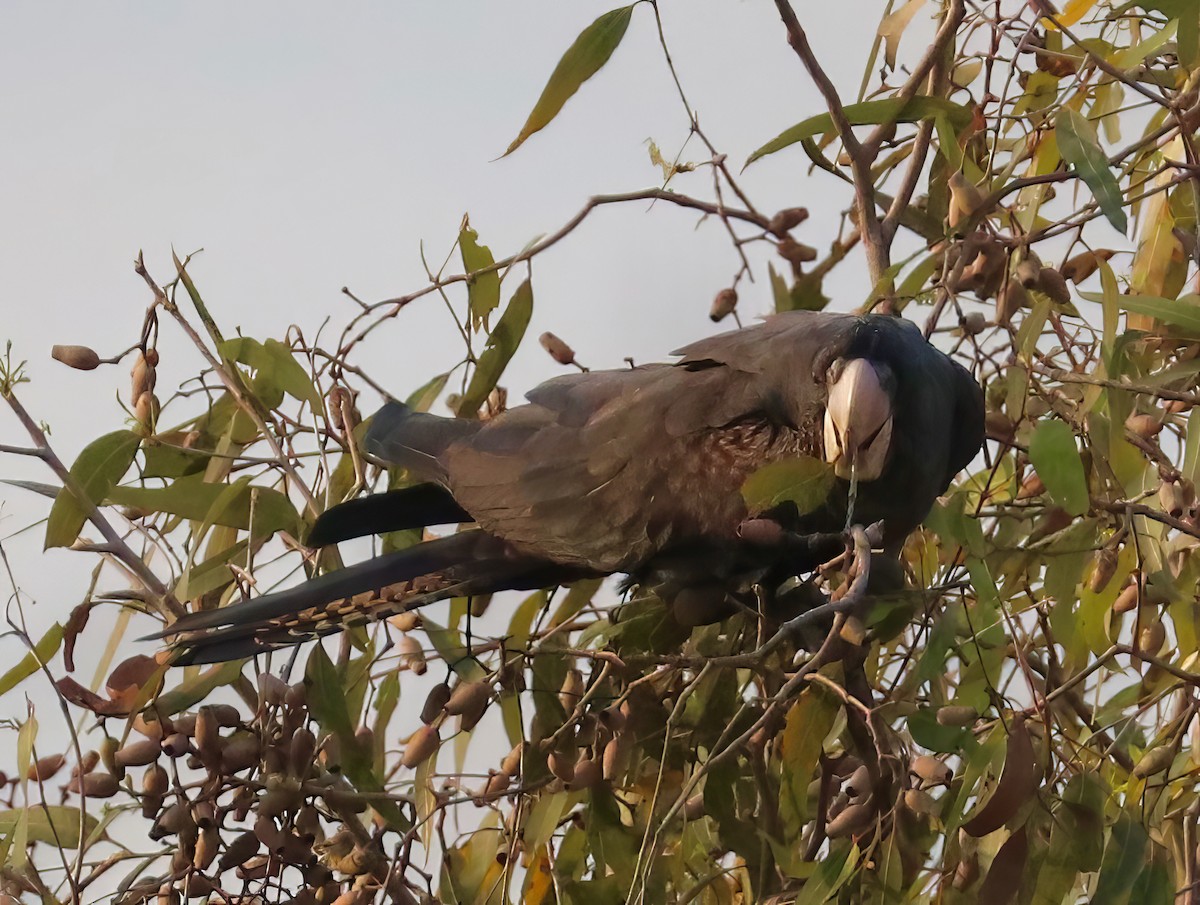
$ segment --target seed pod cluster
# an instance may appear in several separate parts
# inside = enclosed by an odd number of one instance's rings
[[[131,370],[131,398],[135,417],[142,428],[147,432],[152,432],[158,413],[159,404],[154,392],[156,381],[156,366],[159,360],[157,351],[153,349],[137,350],[134,364]]]
[[[790,230],[804,222],[809,216],[808,210],[803,207],[794,207],[781,210],[772,216],[768,222],[767,230],[781,240],[786,237]]]

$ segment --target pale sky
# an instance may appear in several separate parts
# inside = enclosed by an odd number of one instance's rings
[[[338,328],[354,311],[341,286],[370,301],[414,290],[425,282],[418,248],[439,262],[450,248],[464,211],[498,258],[569,220],[589,195],[652,187],[662,176],[648,161],[648,139],[672,157],[687,134],[686,120],[658,45],[651,8],[640,5],[613,60],[570,101],[555,122],[507,159],[496,160],[518,131],[563,50],[613,0],[325,4],[291,2],[67,4],[7,1],[0,10],[0,124],[0,344],[9,339],[33,382],[18,391],[29,411],[50,425],[56,450],[69,463],[86,440],[126,425],[114,396],[128,393],[128,365],[76,373],[48,358],[53,343],[84,343],[109,356],[135,342],[149,295],[130,265],[140,248],[160,282],[172,277],[170,251],[202,251],[190,269],[224,332],[279,338],[293,322],[311,336],[327,316]],[[645,362],[716,328],[706,318],[711,297],[729,282],[739,263],[720,224],[662,204],[604,210],[534,264],[535,315],[528,332],[556,331],[593,367],[619,366],[626,355]],[[823,109],[768,0],[663,0],[666,35],[686,91],[711,139],[738,168],[749,152],[786,127]],[[24,592],[35,632],[66,615],[79,600],[94,558],[63,550],[40,554],[42,527],[16,534],[47,511],[48,502],[0,484],[0,536]],[[402,397],[461,355],[453,327],[439,300],[430,295],[376,334],[355,361]],[[744,187],[765,211],[805,204],[815,215],[796,235],[814,245],[827,246],[849,194],[826,173],[808,174],[804,154],[794,148],[758,163],[744,175]],[[854,97],[883,4],[856,0],[834,4],[796,4],[818,53],[845,94]],[[163,321],[160,388],[196,372],[199,360],[173,325]],[[563,371],[529,341],[503,382],[515,393]],[[825,288],[840,308],[854,307],[866,290],[861,268],[851,263]],[[741,286],[743,318],[766,312],[771,304],[764,255],[758,254],[754,284]],[[0,456],[0,477],[53,481],[41,463]],[[711,198],[711,177],[706,169],[672,184],[680,191]],[[27,441],[6,407],[0,406],[0,443]],[[0,639],[4,659],[21,651],[12,639]],[[693,141],[684,159],[702,159],[702,146]]]

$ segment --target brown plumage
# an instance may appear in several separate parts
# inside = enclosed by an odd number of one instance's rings
[[[678,363],[567,375],[543,383],[528,394],[528,402],[485,422],[442,418],[390,403],[375,416],[365,444],[370,453],[405,468],[422,485],[337,506],[318,520],[309,542],[315,546],[362,534],[408,527],[473,521],[477,527],[335,572],[282,592],[215,611],[186,616],[169,629],[181,663],[231,659],[449,597],[552,585],[621,571],[669,599],[686,590],[719,587],[734,593],[809,569],[831,550],[846,520],[847,482],[839,480],[823,506],[802,515],[787,505],[769,514],[788,531],[789,543],[776,547],[743,541],[738,530],[749,514],[740,487],[762,465],[801,455],[856,462],[872,478],[859,484],[855,521],[884,521],[885,548],[894,553],[956,473],[974,457],[983,439],[983,394],[967,372],[924,340],[913,325],[896,318],[792,311],[743,330],[703,339],[680,350]],[[832,411],[828,383],[844,375],[838,396],[861,401],[862,413]]]

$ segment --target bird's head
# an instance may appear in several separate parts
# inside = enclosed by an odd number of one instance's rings
[[[829,367],[827,380],[828,396],[824,420],[824,449],[826,461],[833,466],[836,476],[849,480],[855,473],[859,481],[870,481],[879,478],[887,464],[892,440],[894,377],[887,364],[862,358],[839,358]]]

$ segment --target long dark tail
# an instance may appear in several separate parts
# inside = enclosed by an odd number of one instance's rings
[[[472,516],[460,507],[448,490],[436,484],[421,484],[347,501],[331,508],[319,516],[307,540],[308,547],[320,547],[357,537],[428,526],[474,522]]]
[[[170,638],[174,665],[189,665],[237,659],[381,619],[448,597],[479,595],[504,590],[537,588],[572,581],[585,576],[580,570],[520,554],[508,544],[480,530],[469,530],[444,538],[432,540],[315,578],[295,587],[231,606],[183,616],[155,638]]]

